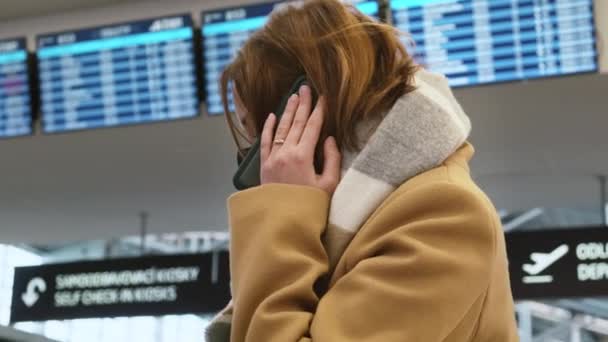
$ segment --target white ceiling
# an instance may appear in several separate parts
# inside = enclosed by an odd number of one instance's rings
[[[0,20],[11,19],[16,19],[28,16],[39,16],[68,11],[93,7],[118,4],[138,1],[136,0],[56,0],[0,0]]]

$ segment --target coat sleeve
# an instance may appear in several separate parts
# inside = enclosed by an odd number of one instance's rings
[[[479,305],[488,287],[495,244],[493,221],[490,217],[488,203],[476,193],[461,186],[445,182],[421,186],[400,194],[378,210],[355,239],[364,239],[356,244],[358,250],[341,266],[347,268],[344,276],[335,282],[321,300],[314,292],[315,283],[327,272],[328,262],[321,240],[328,216],[329,197],[321,191],[305,187],[282,185],[267,185],[236,194],[228,201],[231,229],[231,273],[235,308],[231,341],[308,341],[323,342],[346,341],[386,342],[397,341],[441,342],[458,327],[474,335],[476,321],[464,318],[478,315]]]

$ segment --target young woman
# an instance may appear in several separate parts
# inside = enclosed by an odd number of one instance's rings
[[[261,186],[234,194],[228,201],[231,235],[232,304],[216,318],[207,332],[208,341],[276,341],[457,342],[468,341],[509,342],[518,340],[509,281],[504,240],[500,222],[490,201],[471,179],[468,164],[474,149],[466,142],[471,123],[451,93],[445,78],[415,66],[392,27],[376,22],[337,0],[311,0],[290,4],[274,13],[265,27],[251,37],[224,72],[221,83],[228,122],[238,144],[261,136]],[[280,121],[273,112],[294,81],[303,74],[309,82],[291,97]],[[228,92],[231,86],[235,96],[237,121],[228,112]]]

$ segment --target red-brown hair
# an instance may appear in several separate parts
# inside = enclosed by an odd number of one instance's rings
[[[223,72],[220,83],[224,108],[229,125],[237,143],[244,134],[236,125],[228,105],[228,94],[231,84],[247,113],[248,120],[252,120],[258,133],[262,130],[264,122],[268,115],[275,110],[285,93],[299,76],[305,75],[314,92],[326,97],[326,114],[322,136],[334,136],[341,148],[353,149],[359,147],[355,131],[357,123],[382,115],[390,109],[399,97],[412,90],[412,80],[416,67],[401,41],[399,32],[393,27],[376,21],[363,14],[353,7],[338,0],[307,0],[288,4],[274,11],[266,25],[249,39],[240,50],[232,63],[227,66]]]

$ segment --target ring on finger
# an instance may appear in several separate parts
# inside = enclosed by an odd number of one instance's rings
[[[276,145],[280,145],[279,146],[284,144],[285,143],[285,139],[276,139],[272,142]]]

